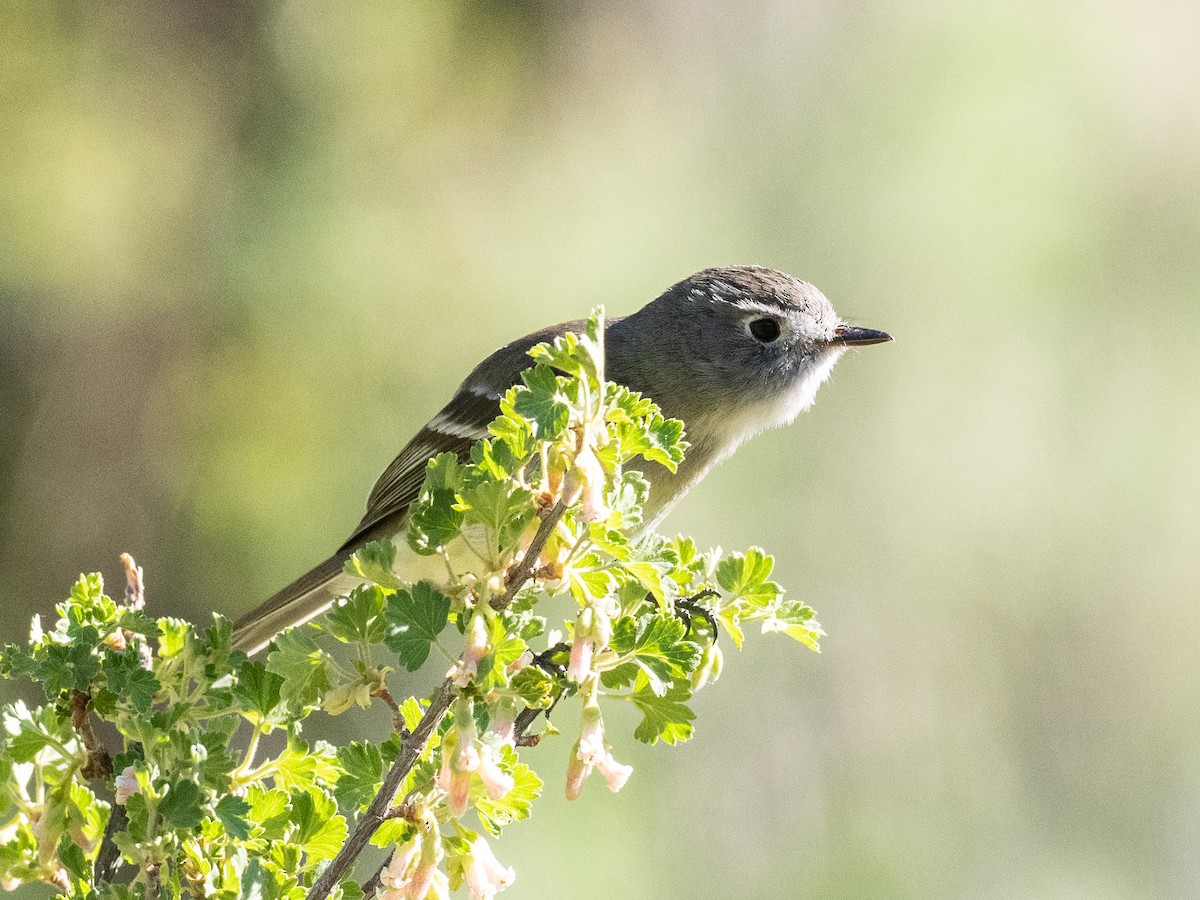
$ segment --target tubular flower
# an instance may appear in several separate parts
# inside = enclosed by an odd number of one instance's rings
[[[590,443],[586,443],[575,457],[575,468],[572,472],[573,480],[578,479],[582,500],[581,520],[588,523],[606,520],[611,512],[604,499],[605,485],[605,474],[603,468]]]
[[[129,798],[135,794],[140,793],[140,787],[137,780],[134,767],[128,766],[115,778],[115,802],[119,805],[124,805]]]
[[[599,707],[593,700],[584,707],[580,737],[573,748],[568,767],[566,786],[567,799],[576,799],[581,793],[584,779],[596,768],[614,793],[625,785],[634,768],[617,762],[612,754],[611,747],[604,741],[602,720]]]
[[[613,599],[603,599],[592,602],[581,609],[577,617],[569,662],[567,668],[567,676],[569,680],[582,684],[591,674],[594,654],[604,651],[612,637],[612,627],[611,618],[619,612],[619,607]]]
[[[379,874],[381,889],[377,894],[378,900],[404,900],[410,881],[409,871],[419,852],[421,844],[420,839],[418,838],[401,845],[397,845],[388,864]]]
[[[455,726],[443,737],[442,752],[442,762],[438,777],[438,786],[447,793],[449,810],[452,817],[459,817],[467,811],[472,774],[480,767],[480,756],[476,729],[472,711],[472,702],[459,700],[455,707]]]
[[[513,883],[515,879],[514,868],[502,866],[496,858],[485,840],[480,836],[471,843],[469,852],[463,860],[464,878],[469,890],[471,900],[490,900]]]
[[[467,628],[467,643],[458,661],[447,674],[457,686],[464,687],[476,677],[479,663],[490,650],[488,620],[480,607],[473,614]]]
[[[519,711],[517,702],[512,696],[502,696],[489,707],[490,712],[488,731],[500,739],[500,743],[514,746],[515,738],[515,723]],[[522,709],[525,704],[521,704]]]
[[[479,755],[479,764],[478,771],[488,795],[493,800],[498,800],[506,795],[513,789],[515,782],[513,776],[506,773],[499,766],[498,754],[495,748],[483,743]]]

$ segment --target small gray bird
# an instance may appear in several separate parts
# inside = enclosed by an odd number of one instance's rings
[[[844,323],[819,289],[782,272],[756,265],[707,269],[679,282],[635,314],[606,320],[606,377],[654,399],[666,416],[683,419],[690,448],[675,475],[655,463],[646,463],[642,472],[652,485],[645,520],[651,528],[691,486],[754,434],[791,422],[812,403],[819,387],[847,347],[891,341],[890,334]],[[410,552],[404,539],[409,505],[417,498],[430,457],[452,451],[465,460],[473,443],[488,436],[487,426],[499,413],[499,400],[532,362],[527,353],[535,344],[583,327],[579,320],[545,328],[505,345],[477,365],[448,404],[410,441],[374,485],[363,520],[337,552],[235,623],[233,645],[252,654],[286,627],[313,619],[357,582],[342,571],[347,558],[368,542],[395,538],[398,548],[397,572],[414,580],[435,575],[428,558]]]

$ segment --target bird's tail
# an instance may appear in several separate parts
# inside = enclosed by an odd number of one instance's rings
[[[342,550],[288,585],[250,612],[241,617],[234,625],[232,640],[233,647],[251,654],[258,652],[286,627],[303,624],[326,610],[336,597],[352,588],[358,581],[343,572],[344,565],[353,550]]]

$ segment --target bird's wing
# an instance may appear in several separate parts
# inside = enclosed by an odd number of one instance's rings
[[[379,478],[369,496],[365,515],[340,550],[355,549],[368,541],[392,536],[401,530],[409,506],[417,497],[424,479],[427,461],[440,453],[452,452],[465,462],[473,443],[488,436],[487,426],[499,415],[499,402],[504,393],[519,380],[520,373],[532,364],[527,352],[535,345],[570,330],[579,330],[581,323],[576,321],[553,326],[523,337],[495,351],[468,376],[452,399],[404,448]]]

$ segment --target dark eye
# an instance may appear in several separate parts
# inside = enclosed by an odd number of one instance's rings
[[[777,319],[766,317],[753,320],[749,324],[749,330],[754,338],[763,343],[770,343],[776,340],[780,336],[781,330]]]

